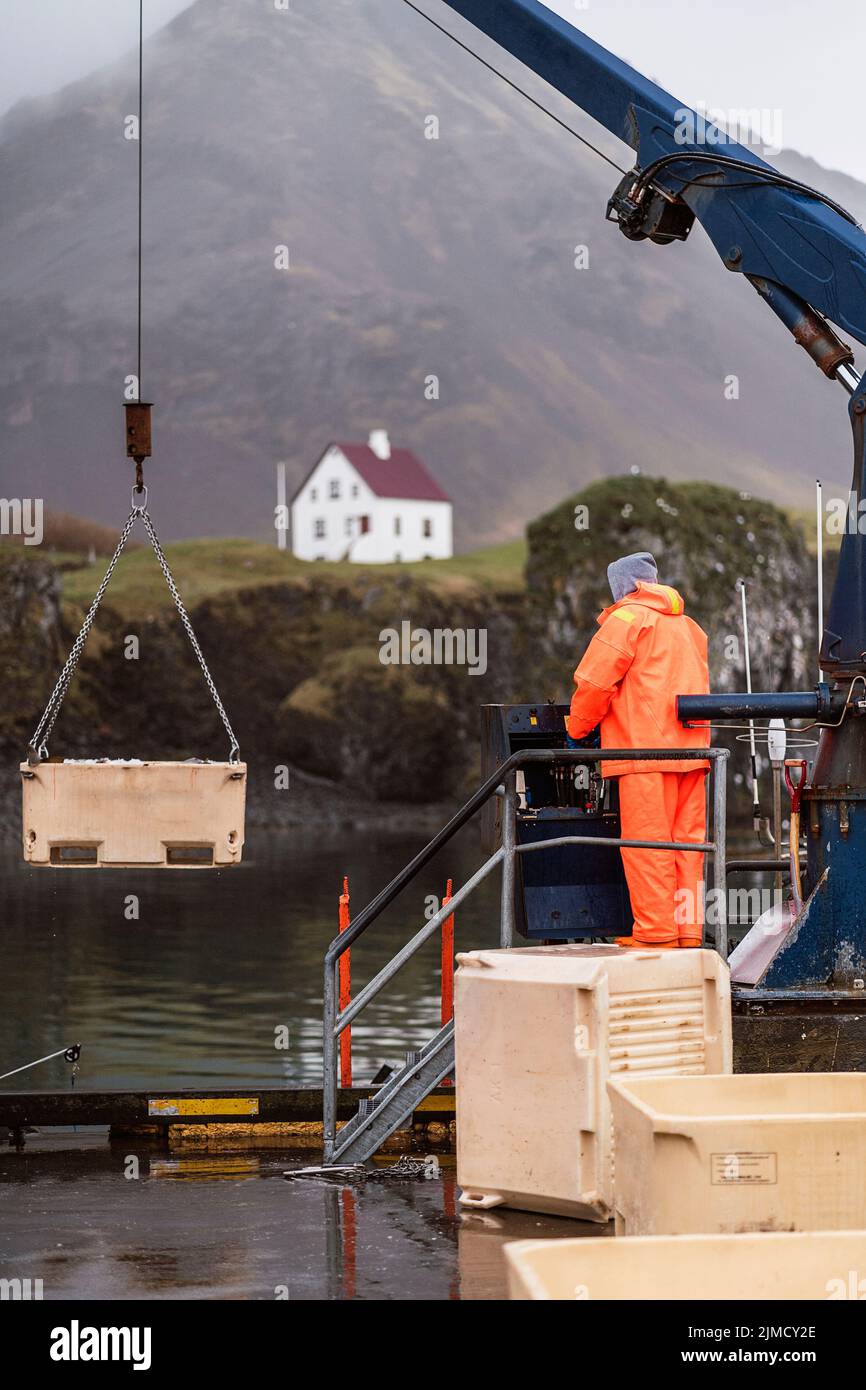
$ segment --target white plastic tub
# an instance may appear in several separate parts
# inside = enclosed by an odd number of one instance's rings
[[[484,1209],[502,1205],[599,1221],[609,1220],[613,1205],[611,1123],[605,1083],[608,1076],[699,1074],[731,1070],[730,994],[727,968],[715,952],[701,950],[659,951],[612,947],[568,945],[458,954],[455,988],[457,1163],[462,1205]]]
[[[866,1230],[845,1232],[778,1233],[734,1236],[712,1235],[603,1239],[550,1240],[513,1242],[505,1246],[510,1298],[517,1300],[620,1300],[685,1301],[818,1300],[863,1299],[866,1295]]]
[[[854,1229],[866,1228],[866,1073],[778,1073],[697,1077],[615,1078],[608,1082],[617,1151],[615,1195],[617,1233],[632,1236],[707,1232],[730,1233]]]

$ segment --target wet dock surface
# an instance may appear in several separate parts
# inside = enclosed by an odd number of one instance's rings
[[[103,1130],[28,1134],[23,1150],[0,1149],[0,1278],[42,1279],[44,1299],[110,1299],[334,1300],[353,1298],[376,1300],[500,1299],[508,1296],[502,1247],[509,1240],[547,1237],[606,1236],[613,1228],[507,1210],[460,1214],[453,1155],[439,1156],[439,1177],[404,1177],[381,1171],[396,1162],[396,1155],[382,1160],[371,1179],[283,1178],[284,1171],[320,1163],[320,1153],[284,1148],[214,1152],[172,1152],[127,1140],[110,1144]]]

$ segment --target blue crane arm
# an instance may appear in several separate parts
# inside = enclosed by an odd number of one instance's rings
[[[649,171],[648,180],[639,182],[640,207],[632,209],[628,196],[636,181],[633,174],[621,185],[610,206],[626,235],[663,242],[686,238],[693,218],[700,222],[727,267],[750,278],[764,298],[831,377],[841,361],[852,361],[824,343],[818,351],[807,340],[815,325],[802,325],[803,311],[809,305],[862,344],[866,344],[866,234],[858,224],[814,194],[772,182],[786,179],[779,171],[567,22],[538,0],[445,0],[446,4],[562,93],[635,151],[637,171]]]
[[[854,434],[855,462],[850,501],[856,523],[843,537],[839,565],[821,647],[821,667],[829,676],[866,681],[866,547],[860,519],[866,512],[866,384],[852,368],[853,354],[830,327],[830,322],[866,345],[866,232],[843,210],[816,191],[794,182],[553,12],[539,0],[443,0],[446,4],[635,150],[635,168],[623,178],[607,208],[627,237],[664,243],[686,239],[695,220],[700,221],[727,268],[745,275],[828,377],[838,379],[852,397],[848,406]]]

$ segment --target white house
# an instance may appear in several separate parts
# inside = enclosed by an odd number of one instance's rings
[[[367,444],[333,443],[327,448],[294,495],[291,505],[291,545],[294,555],[305,560],[349,560],[360,563],[376,563],[450,557],[452,553],[452,502],[417,457],[408,449],[392,448],[386,430],[372,430]]]

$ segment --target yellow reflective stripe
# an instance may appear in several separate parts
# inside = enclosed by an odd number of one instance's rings
[[[668,600],[670,604],[672,613],[677,614],[684,610],[679,596],[676,590],[669,586],[658,584],[659,585],[647,584],[644,586],[653,591],[663,594]]]
[[[621,609],[616,607],[610,615],[620,619],[630,625],[635,619],[637,615],[631,610],[627,608]]]

